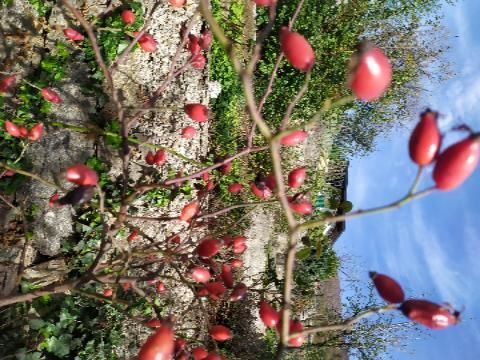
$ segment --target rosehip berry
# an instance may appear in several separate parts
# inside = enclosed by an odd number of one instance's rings
[[[200,207],[198,201],[194,201],[190,203],[186,205],[185,205],[181,212],[180,216],[180,220],[183,221],[187,221],[187,222],[193,218],[199,211]]]
[[[153,165],[155,163],[154,160],[154,155],[152,151],[148,151],[147,156],[146,154],[145,160],[148,165]]]
[[[128,9],[122,11],[121,16],[122,20],[125,24],[130,25],[134,23],[136,19],[136,17],[133,11]]]
[[[362,45],[358,53],[352,57],[351,64],[351,71],[349,83],[354,95],[358,98],[365,101],[370,101],[378,99],[386,90],[390,84],[392,77],[392,67],[389,60],[380,49],[367,45]]]
[[[19,126],[20,136],[25,138],[26,137],[28,136],[28,131],[25,127],[21,126],[20,128]]]
[[[201,283],[205,283],[209,281],[211,276],[209,270],[203,267],[198,266],[191,269],[191,276],[194,281]]]
[[[163,165],[166,161],[167,152],[163,149],[158,149],[160,150],[157,150],[154,156],[153,161],[155,165],[159,166]]]
[[[134,228],[130,234],[127,238],[128,241],[132,241],[136,240],[139,234],[139,230],[138,228]]]
[[[186,104],[184,107],[184,110],[187,115],[193,120],[197,122],[204,122],[208,121],[208,118],[209,112],[206,106],[202,104],[198,103],[194,103],[190,104]]]
[[[225,293],[226,289],[223,283],[218,281],[214,282],[206,283],[205,287],[208,292],[209,296],[214,300],[216,301],[217,300]]]
[[[63,30],[64,36],[73,41],[82,41],[84,40],[84,36],[79,32],[78,31],[71,28],[68,28]]]
[[[203,360],[208,356],[208,352],[204,347],[198,346],[200,347],[193,348],[191,351],[192,355],[194,360]]]
[[[213,36],[212,38],[212,33],[210,30],[206,30],[206,29],[202,31],[199,41],[199,44],[201,48],[207,50],[210,48],[212,42]]]
[[[34,141],[40,139],[43,133],[44,129],[43,123],[37,123],[29,131],[27,136],[29,140]]]
[[[306,170],[304,167],[300,167],[293,170],[289,173],[288,178],[288,185],[293,188],[297,188],[303,185],[304,182],[306,178]]]
[[[19,137],[21,136],[20,131],[20,127],[16,125],[12,122],[7,120],[4,124],[5,131],[7,131],[11,136],[15,137]]]
[[[16,80],[16,75],[11,75],[4,78],[0,81],[0,93],[5,93],[9,92],[9,91],[14,84]]]
[[[282,27],[280,34],[281,49],[287,59],[292,66],[298,70],[305,72],[310,71],[314,64],[315,60],[315,54],[309,42],[299,33],[290,31],[287,27]]]
[[[269,6],[276,4],[277,1],[275,0],[253,0],[254,3],[258,6],[266,7]]]
[[[169,0],[169,2],[173,7],[178,8],[182,7],[186,4],[186,0]]]
[[[49,205],[49,207],[57,207],[58,205],[58,201],[60,197],[60,196],[56,191],[50,198],[48,203]]]
[[[202,287],[198,289],[196,293],[197,297],[205,297],[209,295],[209,292],[207,288],[206,287]]]
[[[235,194],[236,194],[242,191],[243,189],[243,185],[239,183],[234,183],[230,185],[229,184],[228,190],[230,193]]]
[[[15,174],[15,172],[11,170],[6,170],[3,175],[9,177],[14,176]]]
[[[474,171],[479,161],[480,153],[480,135],[476,134],[452,145],[439,154],[433,172],[433,178],[438,189],[443,190],[451,190],[462,184]]]
[[[278,324],[280,319],[280,315],[271,305],[264,301],[261,301],[260,304],[259,314],[262,321],[266,327],[273,328]]]
[[[452,325],[456,325],[459,321],[460,312],[454,310],[450,307],[445,305],[439,305],[426,300],[420,300],[413,299],[404,301],[400,307],[403,314],[411,320],[432,329],[442,329]]]
[[[162,282],[158,282],[156,286],[157,293],[161,294],[165,292],[166,290],[165,284]]]
[[[262,199],[266,199],[272,196],[273,195],[272,190],[263,183],[251,183],[250,187],[253,194],[259,198]]]
[[[199,256],[205,258],[209,258],[214,256],[219,252],[221,247],[221,243],[219,240],[210,238],[209,239],[205,239],[201,241],[197,247],[197,252]]]
[[[226,175],[231,172],[231,171],[233,167],[233,163],[234,162],[230,161],[220,167],[219,170],[222,175]]]
[[[41,94],[44,99],[49,102],[54,103],[62,103],[63,101],[57,93],[53,90],[49,88],[42,88],[41,90]]]
[[[214,340],[219,341],[221,342],[226,341],[232,338],[232,334],[230,330],[230,329],[225,326],[221,325],[215,325],[209,330],[210,335]]]
[[[175,351],[184,350],[186,348],[187,342],[185,339],[181,338],[177,338],[175,341]]]
[[[206,63],[206,59],[204,55],[202,54],[197,54],[192,57],[191,62],[192,67],[196,69],[202,69],[205,67]]]
[[[226,287],[230,289],[233,288],[234,284],[233,274],[230,266],[226,264],[223,264],[220,276],[222,280]]]
[[[243,261],[239,259],[235,259],[233,260],[232,260],[230,264],[231,264],[232,268],[241,268],[243,265]]]
[[[295,320],[291,320],[290,323],[289,332],[290,334],[303,331],[304,327],[302,323],[299,321]],[[288,341],[290,345],[294,346],[295,347],[300,347],[304,343],[305,339],[304,335],[299,335],[292,338]]]
[[[106,288],[103,292],[103,296],[107,297],[111,297],[113,293],[113,289],[111,288]]]
[[[188,48],[192,56],[199,54],[201,51],[201,47],[199,44],[199,38],[196,36],[192,34],[189,34],[188,39],[189,37],[189,41]]]
[[[69,167],[66,171],[66,180],[72,183],[83,186],[95,186],[98,182],[98,178],[96,172],[87,166],[82,164],[77,164]]]
[[[170,359],[172,358],[174,350],[174,335],[173,331],[169,326],[163,325],[153,335],[149,337],[145,343],[141,348],[138,356],[139,360]]]
[[[241,284],[236,285],[232,292],[230,296],[230,301],[235,302],[235,301],[239,301],[244,299],[246,295],[248,290],[247,286],[243,283],[239,283]]]
[[[370,272],[369,274],[374,283],[375,287],[380,295],[386,302],[391,303],[402,303],[405,299],[405,295],[403,290],[399,283],[387,275],[381,274],[374,272]]]
[[[281,138],[280,142],[282,145],[289,146],[293,146],[297,145],[301,143],[308,137],[308,133],[304,131],[298,130],[297,130]]]
[[[246,243],[246,238],[243,236],[238,236],[232,239],[233,254],[240,254],[244,253],[247,248]]]
[[[157,47],[157,43],[153,36],[151,34],[145,33],[139,38],[138,43],[142,50],[146,52],[152,52],[156,51]],[[134,36],[137,37],[140,33],[138,32],[133,32]]]
[[[188,126],[182,129],[182,131],[181,136],[182,134],[182,138],[187,139],[192,139],[196,134],[196,129],[192,126]]]
[[[306,199],[302,198],[300,199],[294,200],[290,200],[289,203],[290,208],[296,213],[302,215],[310,215],[313,211],[313,207],[310,201]]]
[[[126,282],[122,284],[122,287],[125,292],[126,292],[131,288],[131,284],[128,282]]]
[[[409,142],[409,153],[412,161],[421,166],[430,164],[436,157],[440,148],[441,140],[441,135],[437,125],[437,121],[438,113],[428,110],[421,114],[420,120],[412,132]]]

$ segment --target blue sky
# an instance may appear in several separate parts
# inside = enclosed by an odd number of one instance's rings
[[[453,328],[439,331],[427,331],[429,336],[407,343],[407,353],[392,348],[390,355],[395,359],[480,360],[480,170],[478,168],[470,179],[458,189],[451,192],[438,192],[394,212],[353,220],[347,223],[347,230],[335,246],[339,255],[350,258],[347,273],[366,284],[368,280],[367,271],[374,270],[391,275],[403,284],[408,296],[415,297],[424,297],[436,302],[449,302],[457,308],[465,307],[461,324]],[[460,0],[455,6],[444,5],[445,24],[451,36],[449,41],[452,48],[449,57],[456,75],[452,79],[433,88],[431,93],[423,96],[422,104],[442,113],[441,124],[443,130],[463,120],[480,132],[480,0]],[[409,159],[407,148],[409,132],[416,122],[412,122],[410,128],[390,135],[387,139],[379,139],[377,151],[368,157],[353,160],[350,167],[348,197],[357,209],[375,206],[397,199],[406,192],[416,173],[416,168]],[[431,186],[431,168],[422,181],[422,187]],[[455,136],[448,136],[447,144],[456,140]]]

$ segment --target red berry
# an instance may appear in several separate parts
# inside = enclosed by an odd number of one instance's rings
[[[204,55],[202,54],[197,54],[192,57],[191,62],[192,67],[196,69],[202,69],[205,67],[206,63],[206,59]]]
[[[265,7],[268,6],[274,5],[277,1],[275,0],[253,0],[253,1],[256,5]]]
[[[159,166],[163,165],[166,161],[167,152],[163,149],[160,149],[156,151],[156,152],[153,159],[155,165]]]
[[[386,302],[391,303],[402,303],[405,299],[404,291],[397,281],[386,275],[381,274],[374,272],[370,272],[370,277],[373,281],[376,288],[379,294]]]
[[[87,166],[81,164],[77,164],[69,167],[66,171],[66,180],[72,183],[83,186],[93,186],[97,185],[98,180],[96,172]]]
[[[42,88],[41,90],[41,94],[44,99],[49,102],[54,103],[62,103],[63,101],[57,93],[51,89],[47,88]]]
[[[275,177],[276,176],[272,173],[271,173],[265,177],[264,181],[266,186],[272,190],[272,191],[276,189],[277,187],[277,183]]]
[[[210,48],[213,39],[212,34],[213,33],[209,30],[205,30],[203,31],[202,32],[199,40],[199,44],[201,48],[206,50]]]
[[[198,298],[199,297],[205,297],[209,295],[209,292],[207,288],[206,287],[202,287],[198,289],[196,294]]]
[[[232,267],[227,264],[223,264],[220,276],[226,287],[230,289],[233,288],[234,284],[233,274],[231,268]]]
[[[130,234],[127,238],[128,241],[132,241],[136,240],[139,234],[139,232],[138,228],[134,228]]]
[[[301,143],[307,138],[308,134],[307,132],[299,130],[297,130],[281,138],[280,143],[283,145],[289,146],[293,146],[297,145]]]
[[[182,138],[187,139],[192,139],[196,134],[196,129],[192,126],[188,126],[182,129],[182,131],[181,136],[182,134]]]
[[[266,327],[273,328],[278,324],[280,319],[280,315],[271,305],[264,301],[261,301],[260,304],[259,314],[262,321]]]
[[[292,210],[293,211],[298,214],[303,215],[310,215],[313,211],[313,207],[310,201],[304,198],[300,198],[302,199],[293,200],[289,200],[289,205]]]
[[[196,36],[192,34],[191,34],[188,36],[189,40],[188,48],[193,57],[201,52],[201,48],[199,44],[199,38]]]
[[[32,127],[27,136],[29,140],[34,141],[38,140],[42,136],[44,128],[43,123],[37,123]]]
[[[239,259],[235,259],[233,260],[232,260],[230,264],[231,264],[232,268],[241,268],[243,265],[243,261]]]
[[[165,292],[166,290],[165,284],[162,282],[158,282],[156,286],[157,293],[161,294]]]
[[[421,166],[430,164],[434,160],[438,153],[441,142],[441,135],[437,125],[437,121],[438,113],[427,110],[422,114],[419,122],[414,129],[409,140],[409,153],[412,160],[416,163]]]
[[[9,177],[14,176],[15,174],[15,172],[11,170],[6,170],[3,175]]]
[[[204,360],[208,355],[208,354],[207,350],[203,347],[199,346],[191,350],[192,355],[194,360]]]
[[[296,32],[289,31],[287,27],[282,27],[280,35],[280,42],[282,51],[289,62],[294,68],[304,72],[310,71],[314,64],[315,60],[315,54],[310,44],[303,36]]]
[[[127,9],[122,11],[121,16],[122,19],[125,24],[130,25],[134,23],[136,19],[136,17],[132,10],[129,10]]]
[[[300,167],[293,170],[289,173],[288,178],[288,185],[293,188],[297,188],[303,185],[304,182],[306,177],[306,170],[304,167]]]
[[[460,314],[459,312],[454,310],[450,307],[445,305],[439,305],[426,300],[420,300],[412,299],[404,301],[400,307],[403,314],[411,320],[432,329],[442,329],[458,323]]]
[[[16,75],[11,75],[4,78],[0,81],[0,93],[7,93],[14,84],[16,80]]]
[[[128,282],[126,282],[122,284],[122,287],[125,292],[126,292],[131,288],[131,284]]]
[[[15,137],[19,137],[21,136],[20,131],[20,127],[16,125],[12,122],[7,120],[4,124],[5,131],[7,131],[11,136]]]
[[[146,324],[148,327],[155,328],[162,326],[162,323],[160,319],[154,318],[155,319],[150,319]]]
[[[472,173],[475,169],[479,161],[480,153],[480,135],[474,135],[452,145],[439,154],[433,172],[433,178],[438,189],[443,190],[451,190],[462,184]]]
[[[239,301],[244,299],[247,293],[247,286],[243,283],[239,283],[241,284],[236,285],[232,292],[230,296],[230,301],[235,302],[235,301]]]
[[[370,101],[378,99],[386,90],[390,84],[392,77],[392,67],[389,60],[380,49],[366,45],[362,47],[358,53],[353,57],[351,63],[352,70],[350,76],[350,87],[357,98],[366,101]]]
[[[198,103],[194,103],[190,104],[187,104],[184,106],[184,110],[187,115],[193,120],[197,122],[203,122],[208,121],[208,118],[209,112],[206,106],[202,104]]]
[[[175,341],[175,351],[184,350],[186,348],[187,342],[185,339],[181,338],[177,338]]]
[[[299,321],[295,320],[291,320],[290,322],[290,326],[289,331],[290,334],[303,331],[304,327],[302,323]],[[289,344],[295,347],[300,347],[304,343],[305,339],[304,335],[299,335],[295,337],[294,337],[289,340]]]
[[[71,28],[68,28],[63,30],[64,36],[73,41],[82,41],[84,40],[84,36],[79,32]]]
[[[201,241],[199,245],[197,247],[197,252],[199,256],[205,258],[209,258],[214,256],[219,252],[221,247],[221,243],[218,239],[209,238]]]
[[[145,159],[145,160],[148,165],[152,165],[156,162],[154,160],[154,156],[153,152],[149,151],[146,156]]]
[[[219,170],[220,171],[222,175],[226,175],[231,172],[231,171],[233,167],[233,163],[231,160],[220,167]]]
[[[185,205],[181,212],[180,216],[180,220],[189,222],[187,221],[191,220],[199,211],[199,207],[200,208],[198,201],[194,201],[190,203],[186,205]]]
[[[157,47],[157,43],[153,36],[147,33],[145,33],[139,38],[138,42],[139,46],[146,52],[152,52],[156,51]],[[133,32],[134,36],[137,37],[139,34],[139,32]]]
[[[211,276],[209,270],[203,267],[198,266],[191,269],[191,276],[194,281],[201,283],[205,283],[209,281]]]
[[[113,293],[113,289],[111,288],[106,288],[103,293],[103,296],[107,297],[111,297]]]
[[[217,300],[225,293],[226,289],[223,283],[218,281],[214,282],[206,283],[205,287],[208,292],[209,296],[214,300]]]
[[[226,327],[222,325],[215,325],[209,330],[210,335],[214,340],[223,342],[228,340],[232,338],[232,334],[229,328]]]
[[[234,183],[230,185],[229,184],[228,190],[230,193],[235,194],[236,194],[242,191],[243,187],[243,185],[239,183]]]
[[[28,131],[25,127],[21,126],[20,128],[19,126],[20,136],[25,138],[26,137],[28,136]]]
[[[242,254],[247,248],[246,242],[246,238],[243,236],[238,236],[232,239],[233,254]]]
[[[50,198],[48,203],[50,207],[54,207],[59,206],[58,202],[57,201],[59,200],[60,196],[56,191]]]
[[[251,183],[250,187],[253,194],[259,198],[262,199],[266,199],[273,195],[272,191],[270,188],[263,184],[259,184]]]
[[[162,359],[166,360],[171,359],[174,351],[174,334],[171,328],[168,326],[163,325],[151,336],[147,340],[141,348],[138,357],[139,360],[158,360]]]
[[[186,0],[169,0],[170,4],[174,7],[178,8],[182,7],[186,4]]]

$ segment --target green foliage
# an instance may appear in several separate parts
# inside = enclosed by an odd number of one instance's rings
[[[43,17],[44,17],[51,11],[52,7],[52,5],[48,2],[44,0],[29,0],[29,1],[32,6],[37,12],[38,16]]]
[[[75,295],[69,295],[62,298],[42,297],[33,301],[31,305],[25,304],[15,306],[10,308],[2,315],[5,321],[0,327],[1,331],[0,340],[2,347],[0,354],[15,354],[18,360],[36,359],[100,359],[111,360],[119,358],[115,355],[115,348],[122,344],[124,339],[121,329],[122,323],[125,319],[123,313],[113,306],[97,302]],[[9,317],[17,320],[14,322],[8,321]]]

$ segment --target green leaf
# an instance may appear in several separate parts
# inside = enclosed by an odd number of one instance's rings
[[[311,253],[311,249],[308,247],[306,247],[297,252],[296,257],[296,258],[300,260],[304,260],[309,257]]]
[[[353,209],[353,205],[352,202],[346,200],[340,204],[340,208],[344,213],[348,213],[349,212]]]

